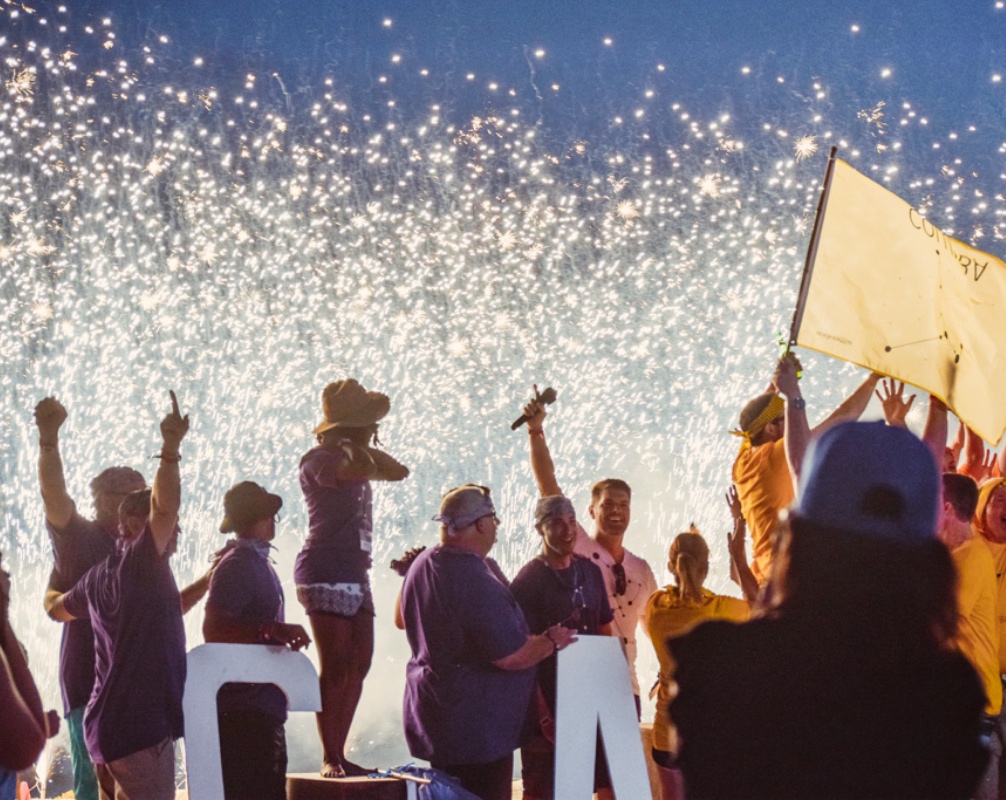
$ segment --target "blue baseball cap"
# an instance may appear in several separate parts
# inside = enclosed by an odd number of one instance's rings
[[[841,423],[829,429],[811,443],[805,456],[797,499],[793,507],[795,513],[809,522],[907,544],[920,544],[936,537],[941,478],[929,448],[907,429],[889,426],[878,421]]]

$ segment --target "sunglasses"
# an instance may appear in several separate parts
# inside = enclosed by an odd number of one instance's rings
[[[623,564],[614,564],[611,568],[615,578],[615,594],[621,596],[625,594],[627,589],[627,577]]]

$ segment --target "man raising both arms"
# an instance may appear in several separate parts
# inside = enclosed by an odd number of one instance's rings
[[[810,438],[840,422],[857,420],[865,410],[881,376],[873,372],[816,428],[811,429],[807,421],[806,406],[797,381],[800,366],[794,354],[788,353],[777,363],[772,383],[766,392],[748,402],[740,413],[739,429],[732,432],[744,439],[733,466],[732,477],[740,499],[742,511],[750,532],[752,552],[752,572],[763,587],[769,577],[779,511],[788,508],[794,499],[794,484],[799,476],[802,459]]]
[[[636,628],[641,623],[649,596],[658,589],[655,578],[648,563],[623,547],[623,537],[630,521],[631,488],[624,480],[609,478],[598,482],[592,487],[589,513],[595,524],[595,531],[592,537],[577,523],[575,553],[588,559],[601,569],[611,609],[614,615],[611,625],[613,634],[621,638],[629,665],[638,714],[640,710],[640,690],[635,668],[637,647]],[[535,386],[535,398],[523,408],[529,436],[531,468],[541,497],[564,495],[556,480],[554,466],[543,429],[546,411]]]

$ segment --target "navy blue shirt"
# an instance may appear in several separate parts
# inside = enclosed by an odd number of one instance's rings
[[[455,548],[437,546],[420,554],[409,570],[402,591],[402,611],[412,655],[408,663],[403,715],[407,741],[412,755],[440,764],[483,764],[502,758],[516,749],[533,688],[534,670],[506,671],[491,663],[519,650],[527,642],[528,630],[522,614],[511,593],[479,555]]]
[[[94,763],[108,763],[183,734],[182,700],[186,674],[185,638],[179,593],[169,565],[169,554],[159,554],[148,522],[140,536],[87,572],[64,597],[64,608],[77,619],[90,619],[95,634],[95,685],[84,715],[85,740]]]
[[[229,543],[229,548],[222,557],[211,577],[207,602],[207,610],[245,622],[258,624],[284,621],[284,595],[280,581],[269,560],[270,544],[263,542],[237,539]],[[218,697],[218,709],[222,714],[237,710],[259,710],[280,724],[287,719],[288,704],[285,693],[273,684],[253,684],[229,683],[221,687]]]
[[[331,450],[319,446],[308,451],[300,462],[300,482],[308,510],[310,533],[295,563],[295,582],[299,586],[323,583],[366,583],[371,560],[372,538],[372,490],[368,480],[341,480],[336,475],[339,466],[351,457],[345,449]]]
[[[583,635],[597,635],[600,627],[612,622],[613,616],[600,568],[585,558],[573,554],[570,568],[555,570],[540,556],[526,565],[515,578],[510,587],[526,618],[530,631],[535,634],[540,634],[553,625],[560,624]],[[556,657],[555,653],[538,664],[538,680],[549,708],[554,714],[556,687]]]
[[[64,530],[55,529],[47,520],[46,526],[52,546],[55,564],[50,576],[48,588],[63,593],[69,591],[89,569],[116,552],[117,536],[99,523],[86,520],[75,511]],[[81,619],[65,624],[62,631],[59,678],[65,714],[85,706],[93,690],[95,673],[94,634],[89,620]]]

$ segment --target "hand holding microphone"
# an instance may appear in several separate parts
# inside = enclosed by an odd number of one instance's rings
[[[543,392],[539,394],[536,384],[534,387],[535,396],[529,404],[525,407],[523,415],[511,424],[511,429],[516,430],[523,425],[536,414],[535,406],[542,407],[547,404],[555,402],[557,395],[556,391],[551,387],[546,388]]]

